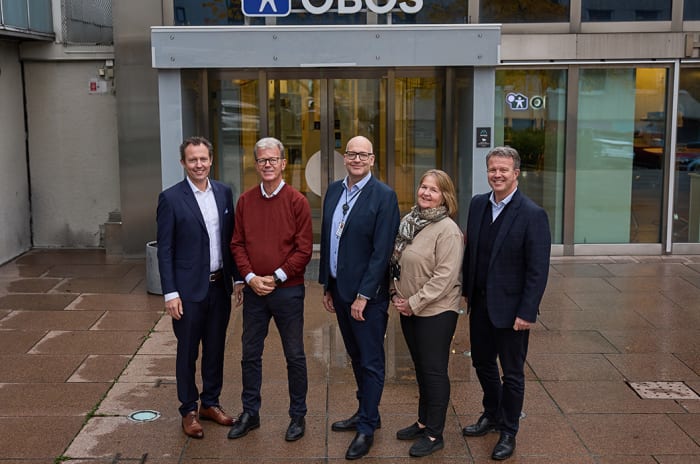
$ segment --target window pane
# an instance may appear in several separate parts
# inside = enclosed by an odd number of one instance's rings
[[[189,25],[195,26],[208,25],[240,25],[244,24],[244,18],[241,7],[241,1],[221,0],[217,0],[205,2],[198,0],[173,0],[174,12],[174,25],[178,26]],[[264,24],[264,20],[260,18],[260,21],[256,24]]]
[[[665,157],[663,142],[665,137],[666,69],[654,68],[624,69],[582,69],[579,84],[579,107],[578,116],[575,209],[575,243],[660,243],[661,210],[663,177],[662,172]]]
[[[691,0],[685,0],[684,5],[684,20],[688,21],[689,20],[700,20],[700,2]]]
[[[394,9],[391,14],[391,24],[452,24],[467,23],[468,11],[468,0],[424,0],[422,9],[416,13],[405,13],[399,8]]]
[[[2,0],[3,21],[5,25],[25,29],[29,29],[27,5],[26,1],[9,0]]]
[[[31,22],[29,28],[34,31],[49,33],[53,32],[51,13],[51,0],[33,0],[29,2],[29,18]]]
[[[620,21],[671,21],[671,6],[672,0],[582,0],[582,22],[589,22]]]
[[[700,242],[700,68],[691,69],[681,69],[679,80],[678,111],[676,120],[677,126],[676,165],[675,170],[676,186],[674,212],[673,242],[689,242],[696,243]]]
[[[564,22],[569,22],[569,0],[541,0],[537,1],[527,0],[483,0],[480,2],[479,23],[486,23],[494,22],[511,23]]]
[[[518,150],[521,157],[521,170],[518,187],[534,201],[545,208],[549,217],[553,243],[562,243],[564,183],[564,152],[566,105],[566,70],[502,70],[496,72],[496,108],[494,145],[508,145]]]

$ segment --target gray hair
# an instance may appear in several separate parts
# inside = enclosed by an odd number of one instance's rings
[[[519,154],[517,150],[509,146],[498,146],[490,150],[486,157],[486,164],[488,168],[489,160],[493,157],[509,158],[513,159],[515,171],[520,169],[521,159]]]
[[[278,148],[280,155],[280,159],[285,159],[285,153],[284,146],[281,141],[273,137],[266,137],[257,141],[254,147],[254,155],[256,159],[259,150],[263,149]]]

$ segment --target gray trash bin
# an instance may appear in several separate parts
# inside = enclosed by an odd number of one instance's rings
[[[146,266],[147,292],[151,294],[162,295],[162,291],[157,255],[157,241],[151,241],[146,244]]]

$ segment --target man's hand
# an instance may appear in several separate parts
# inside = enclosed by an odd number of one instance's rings
[[[513,328],[513,330],[517,331],[524,330],[529,330],[531,326],[531,323],[525,320],[518,317],[516,317],[515,322]]]
[[[166,312],[175,320],[180,320],[183,314],[183,308],[181,298],[178,297],[173,299],[166,302],[165,305]]]
[[[351,316],[356,320],[361,321],[365,321],[363,314],[365,308],[367,303],[366,299],[358,296],[352,304],[351,307]]]
[[[274,291],[276,287],[273,276],[254,276],[248,283],[255,293],[261,296],[267,295]]]
[[[243,302],[243,290],[245,286],[244,282],[239,282],[234,285],[234,294],[236,305],[236,306],[240,306]]]
[[[323,296],[323,305],[326,310],[327,311],[331,313],[335,313],[335,310],[333,300],[331,293],[332,292],[326,291]]]

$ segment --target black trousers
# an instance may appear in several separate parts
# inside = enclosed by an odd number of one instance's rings
[[[418,422],[425,425],[428,436],[436,438],[442,438],[450,395],[450,380],[448,374],[448,368],[451,342],[457,325],[458,314],[453,311],[447,311],[436,315],[427,317],[409,316],[400,316],[401,328],[414,364],[419,391]]]
[[[202,302],[182,301],[183,314],[180,320],[173,319],[173,329],[177,340],[176,373],[177,394],[181,404],[179,411],[183,417],[189,412],[197,410],[199,399],[204,407],[219,406],[219,397],[222,389],[223,379],[224,353],[227,329],[231,310],[231,298],[228,294],[222,280],[210,284],[207,296]],[[200,344],[201,342],[202,360],[201,365],[202,391],[200,396],[195,380],[196,368]]]
[[[278,288],[266,296],[259,296],[247,286],[244,290],[242,347],[242,380],[243,388],[241,396],[244,411],[252,415],[258,415],[261,406],[262,360],[265,339],[268,334],[270,319],[274,319],[275,324],[279,332],[286,361],[290,403],[288,412],[290,417],[306,416],[307,410],[306,398],[308,389],[307,368],[304,346],[304,304],[305,288],[303,284],[295,286]]]
[[[485,299],[480,295],[473,299],[470,315],[470,332],[472,361],[483,391],[482,405],[486,416],[499,423],[499,430],[515,436],[519,428],[519,421],[524,399],[525,385],[524,366],[528,348],[530,330],[518,331],[508,328],[495,328],[489,318]],[[502,379],[500,375],[498,361],[502,371]]]

